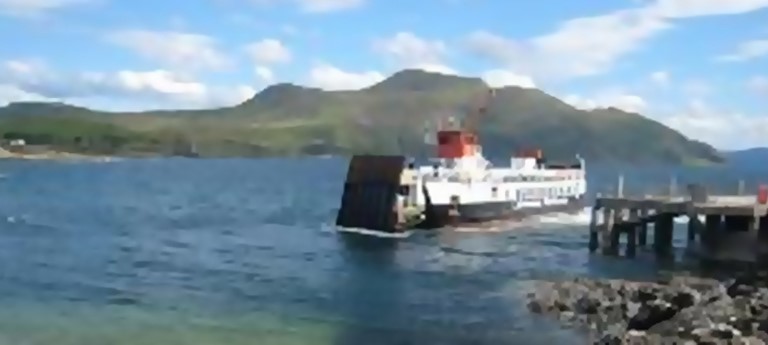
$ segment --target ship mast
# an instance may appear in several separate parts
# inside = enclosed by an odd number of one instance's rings
[[[481,147],[478,142],[476,133],[479,117],[487,112],[488,103],[495,93],[493,89],[489,89],[484,93],[479,105],[470,113],[465,117],[458,129],[447,129],[441,128],[437,133],[438,148],[437,146],[438,159],[461,159],[471,157],[482,158]]]
[[[485,115],[487,111],[490,101],[495,95],[495,89],[489,88],[486,93],[484,93],[479,101],[479,105],[477,107],[473,108],[471,112],[465,117],[463,129],[464,131],[477,136],[477,126],[479,122],[481,116]]]

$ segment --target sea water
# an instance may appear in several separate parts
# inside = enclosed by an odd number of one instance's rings
[[[403,240],[341,234],[333,227],[347,163],[346,159],[309,159],[153,159],[90,163],[0,161],[0,251],[0,344],[69,344],[73,345],[136,344],[563,344],[580,343],[579,332],[560,328],[556,321],[530,314],[525,307],[525,296],[535,280],[585,276],[653,280],[661,271],[679,269],[679,265],[655,260],[651,254],[641,251],[637,259],[608,258],[587,252],[589,208],[578,214],[551,214],[515,223],[506,222],[434,232],[418,230]],[[739,179],[745,179],[750,189],[768,173],[760,167],[664,168],[589,165],[590,193],[611,189],[618,174],[625,174],[626,192],[663,191],[673,175],[682,189],[686,181],[704,182],[721,191],[735,190]],[[676,246],[685,246],[684,231],[677,231]]]

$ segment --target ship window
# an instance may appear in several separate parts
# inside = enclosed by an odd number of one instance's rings
[[[493,186],[495,187],[492,187],[491,192],[492,193],[492,197],[497,197],[498,191],[497,187]]]

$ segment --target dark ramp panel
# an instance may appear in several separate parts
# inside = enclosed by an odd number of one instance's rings
[[[355,155],[350,161],[339,211],[337,216],[336,225],[349,228],[359,228],[390,232],[395,232],[398,219],[397,214],[393,211],[396,199],[396,194],[400,185],[401,174],[405,161],[405,156],[400,156]]]

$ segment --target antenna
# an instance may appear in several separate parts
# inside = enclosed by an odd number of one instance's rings
[[[434,127],[438,127],[440,120],[438,117],[434,122],[438,122],[434,126],[429,119],[425,120],[423,128],[424,136],[424,143],[428,145],[435,145],[437,144],[435,136],[436,136],[436,131]]]
[[[495,97],[497,91],[493,88],[488,88],[487,92],[483,94],[482,98],[480,100],[479,105],[475,108],[473,112],[469,113],[465,119],[464,124],[464,130],[471,133],[475,133],[477,128],[477,124],[479,120],[480,116],[487,114],[487,109],[490,102],[491,98]]]

